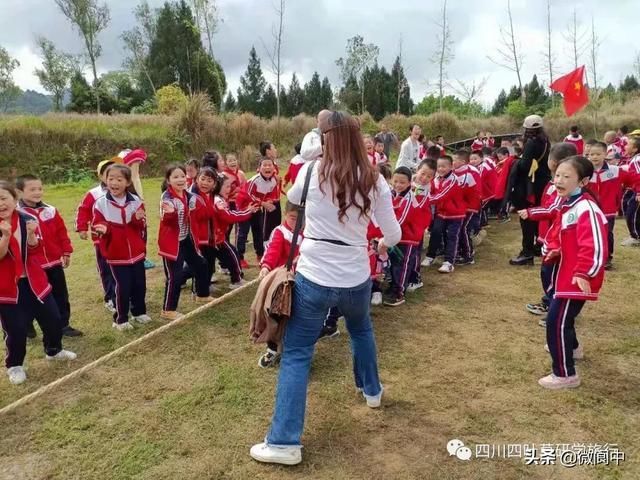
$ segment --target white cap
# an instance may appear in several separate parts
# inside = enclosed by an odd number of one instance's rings
[[[532,129],[541,128],[543,125],[543,120],[541,116],[537,115],[533,114],[535,115],[530,115],[525,118],[523,123],[523,127],[527,129]]]

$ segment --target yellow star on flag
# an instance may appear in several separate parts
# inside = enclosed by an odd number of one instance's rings
[[[580,91],[582,86],[580,82],[575,82],[574,84],[574,88],[578,94]]]

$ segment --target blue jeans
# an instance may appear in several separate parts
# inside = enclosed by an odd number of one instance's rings
[[[274,446],[301,446],[300,439],[303,431],[306,401],[308,378],[315,345],[324,323],[328,310],[333,307],[338,307],[344,316],[347,329],[350,335],[355,383],[367,396],[376,396],[381,392],[381,386],[378,374],[376,344],[370,316],[370,306],[371,284],[370,280],[352,288],[337,288],[321,286],[310,281],[300,274],[296,274],[291,317],[286,326],[283,341],[283,349],[277,386],[275,404],[271,427],[266,439],[267,444]]]

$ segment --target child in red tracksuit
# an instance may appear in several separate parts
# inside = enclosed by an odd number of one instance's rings
[[[636,136],[630,137],[626,147],[626,154],[630,159],[629,165],[624,166],[627,170],[629,189],[625,194],[626,202],[624,212],[630,237],[620,244],[624,246],[636,246],[640,245],[640,137]]]
[[[528,303],[525,308],[534,315],[545,315],[548,311],[554,291],[554,282],[559,262],[557,256],[549,253],[557,250],[559,242],[558,235],[559,229],[554,224],[559,211],[560,201],[553,180],[559,162],[576,154],[575,146],[567,142],[555,144],[551,147],[548,158],[548,166],[553,178],[544,189],[540,206],[526,209],[518,212],[521,218],[538,222],[538,231],[537,242],[541,244],[543,255],[540,272],[540,276],[543,290],[543,295],[539,303]],[[540,326],[546,326],[546,318],[539,321]]]
[[[63,335],[71,337],[81,336],[82,332],[71,327],[69,323],[70,317],[70,307],[68,291],[64,269],[70,265],[70,257],[73,250],[64,221],[55,207],[43,203],[43,188],[41,180],[33,175],[24,175],[16,178],[16,187],[20,194],[19,209],[23,212],[30,214],[38,219],[42,248],[42,267],[46,272],[48,281],[52,287],[52,294],[58,307],[62,323]],[[28,327],[31,338],[35,337],[35,331],[31,322]]]
[[[115,303],[116,311],[113,315],[113,327],[120,331],[132,329],[133,325],[129,321],[129,310],[131,309],[133,320],[140,324],[150,323],[151,319],[146,312],[146,279],[144,265],[146,246],[144,235],[146,224],[146,216],[143,203],[139,197],[129,192],[132,182],[131,171],[129,167],[119,164],[113,164],[106,169],[106,181],[108,192],[94,203],[92,223],[93,229],[99,237],[99,248],[111,271],[115,284]]]
[[[631,183],[628,172],[623,168],[615,165],[608,164],[606,160],[607,146],[602,141],[592,144],[587,158],[590,160],[594,167],[594,173],[589,183],[588,187],[596,196],[608,222],[608,244],[609,248],[607,261],[605,269],[609,270],[613,268],[612,264],[614,248],[614,232],[615,220],[622,200],[623,188]]]
[[[437,160],[437,175],[432,181],[428,200],[435,206],[435,218],[432,224],[429,244],[426,257],[423,266],[430,266],[434,263],[436,255],[443,242],[444,235],[446,236],[445,253],[445,261],[438,271],[442,273],[450,273],[454,271],[454,266],[458,245],[460,232],[466,213],[466,205],[462,189],[456,176],[453,172],[452,158],[447,155]]]
[[[226,237],[228,230],[235,224],[240,224],[247,221],[257,212],[260,207],[254,204],[249,204],[245,210],[237,211],[230,208],[228,199],[231,188],[231,181],[228,177],[224,176],[214,190],[214,215],[216,256],[229,271],[231,279],[230,289],[235,289],[240,287],[245,284],[239,255],[235,247],[229,243]]]
[[[547,335],[547,348],[551,355],[553,373],[538,380],[542,387],[552,389],[574,388],[580,385],[580,378],[576,371],[574,359],[583,357],[582,347],[577,340],[574,325],[575,319],[582,309],[586,300],[596,301],[604,279],[604,268],[608,252],[607,241],[607,219],[593,198],[585,189],[594,172],[593,165],[584,157],[572,156],[560,163],[556,171],[554,182],[558,195],[562,200],[558,217],[556,221],[559,229],[559,250],[560,260],[556,281],[554,296],[550,306],[546,325]]]
[[[495,192],[498,176],[495,163],[493,159],[490,155],[490,151],[486,147],[480,152],[472,152],[470,156],[470,164],[478,169],[480,173],[481,199],[480,229],[488,225],[488,216],[491,203],[495,197]]]
[[[115,313],[115,283],[110,269],[99,248],[99,239],[97,235],[91,231],[91,223],[93,216],[93,207],[97,199],[105,195],[107,191],[106,184],[106,169],[115,161],[110,159],[100,162],[97,167],[97,174],[100,180],[100,184],[90,190],[86,193],[77,209],[75,223],[75,230],[79,233],[79,237],[83,240],[87,240],[90,232],[94,246],[97,268],[100,278],[104,294],[105,307],[110,313]]]
[[[481,194],[480,175],[479,170],[469,164],[470,160],[470,153],[466,150],[459,150],[454,154],[453,161],[454,173],[457,177],[463,193],[464,201],[466,205],[466,214],[461,228],[457,259],[455,264],[462,265],[471,265],[475,263],[474,257],[475,253],[472,237],[475,237],[479,233],[480,227]]]
[[[294,150],[296,154],[290,161],[288,169],[286,173],[283,178],[283,183],[282,188],[285,188],[289,183],[294,184],[298,174],[305,162],[305,160],[300,154],[302,145],[303,144],[299,143],[294,146]]]
[[[188,190],[193,196],[196,205],[191,214],[193,235],[200,252],[206,261],[207,267],[207,273],[206,277],[210,283],[214,272],[215,262],[217,255],[215,244],[215,222],[214,191],[218,182],[218,174],[210,167],[203,167],[198,173],[194,180],[193,186]]]
[[[261,209],[253,215],[250,220],[239,225],[237,248],[241,261],[244,257],[249,230],[252,232],[254,248],[259,262],[264,253],[264,242],[269,239],[272,231],[281,223],[281,211],[279,207],[280,197],[279,181],[276,175],[275,164],[271,158],[264,157],[260,159],[259,172],[247,182],[237,198],[237,208],[244,211],[251,205],[259,205]]]
[[[410,169],[406,167],[399,167],[394,172],[392,180],[393,189],[392,196],[394,211],[402,230],[402,236],[397,248],[400,254],[390,255],[391,265],[391,274],[392,282],[390,288],[391,297],[383,303],[388,306],[399,306],[405,302],[405,292],[408,286],[411,275],[419,258],[419,244],[423,236],[426,225],[425,215],[427,196],[416,198],[411,190],[412,174]]]
[[[285,208],[284,217],[282,224],[275,228],[268,243],[267,248],[260,264],[261,269],[259,274],[260,278],[265,277],[273,269],[286,265],[290,254],[293,237],[293,232],[295,228],[299,212],[299,207],[287,201]],[[266,352],[259,358],[258,365],[263,368],[275,366],[280,362],[280,353],[278,353],[278,345],[274,342],[268,342]],[[303,238],[302,232],[299,232],[293,259],[297,258]]]
[[[20,384],[27,380],[23,365],[26,354],[27,326],[35,317],[43,332],[43,344],[47,360],[74,360],[77,354],[62,349],[62,332],[60,316],[45,273],[42,268],[42,247],[39,236],[37,218],[17,210],[17,192],[9,182],[0,181],[0,323],[5,336],[6,354],[5,363],[9,380],[12,384]]]
[[[196,196],[186,190],[186,171],[183,165],[174,164],[167,167],[164,180],[166,188],[161,197],[161,216],[158,239],[159,254],[163,259],[165,278],[165,290],[161,317],[172,321],[181,316],[177,311],[184,274],[184,263],[187,264],[194,276],[196,296],[195,301],[199,303],[208,303],[214,299],[210,295],[210,280],[207,276],[208,271],[206,262],[197,245],[196,224],[195,219],[197,210],[200,206],[196,201]]]

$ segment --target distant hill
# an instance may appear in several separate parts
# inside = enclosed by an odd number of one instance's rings
[[[10,105],[6,113],[22,113],[39,115],[53,110],[53,104],[52,97],[32,90],[26,90]],[[69,102],[69,97],[68,93],[63,101],[63,105]]]

